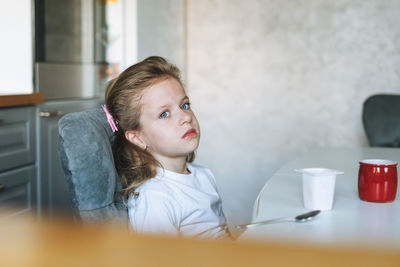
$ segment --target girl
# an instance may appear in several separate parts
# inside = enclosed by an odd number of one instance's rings
[[[214,238],[222,238],[229,235],[214,177],[210,170],[190,162],[194,161],[194,152],[199,145],[200,135],[200,129],[199,124],[190,106],[189,99],[183,88],[178,68],[171,64],[161,57],[150,57],[127,69],[109,83],[106,92],[106,112],[112,129],[117,132],[114,147],[114,158],[117,171],[121,179],[124,195],[127,199],[130,225],[133,230],[140,233],[179,235],[195,237]]]

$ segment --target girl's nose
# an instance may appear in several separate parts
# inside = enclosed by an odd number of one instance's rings
[[[180,110],[180,124],[183,125],[185,123],[190,123],[192,120],[191,114],[187,111],[183,110]]]

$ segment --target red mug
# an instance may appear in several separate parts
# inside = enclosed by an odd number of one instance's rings
[[[391,202],[395,200],[397,191],[397,162],[389,160],[377,159],[366,159],[359,162],[360,164],[358,178],[358,190],[360,199],[365,201],[374,202]]]

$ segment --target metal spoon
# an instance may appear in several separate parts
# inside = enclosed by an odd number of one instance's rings
[[[320,210],[316,210],[302,214],[299,215],[293,218],[294,217],[286,217],[274,219],[246,224],[239,225],[235,226],[236,229],[245,228],[249,228],[261,225],[273,223],[284,222],[305,222],[310,220],[314,217],[320,213]]]

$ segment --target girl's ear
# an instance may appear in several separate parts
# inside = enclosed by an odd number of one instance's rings
[[[146,150],[147,146],[145,142],[139,137],[139,133],[136,131],[132,130],[130,131],[126,131],[125,134],[125,138],[131,143],[137,146],[143,150]]]

